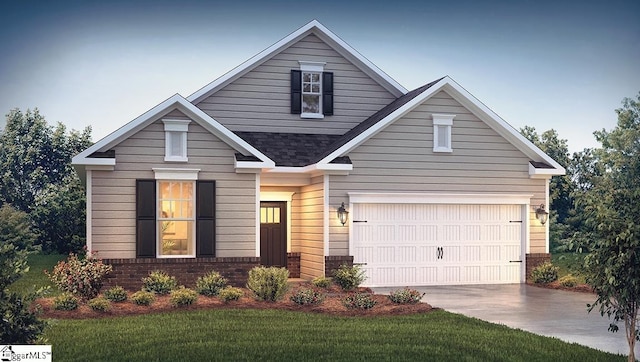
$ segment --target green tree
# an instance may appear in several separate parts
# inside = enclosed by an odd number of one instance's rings
[[[84,226],[85,218],[85,196],[80,186],[78,177],[71,166],[71,158],[91,145],[91,131],[89,127],[81,132],[75,131],[68,132],[65,126],[59,122],[54,128],[48,124],[38,110],[22,112],[18,109],[14,109],[6,116],[7,124],[0,134],[0,204],[8,203],[18,209],[31,214],[38,236],[38,244],[42,245],[45,251],[57,251],[63,253],[77,250],[77,246],[82,244],[85,236]]]
[[[0,338],[0,342],[4,344],[23,344],[35,342],[45,327],[45,323],[39,319],[36,313],[30,309],[30,303],[40,293],[32,292],[25,295],[9,291],[8,286],[16,281],[29,269],[27,263],[27,255],[31,251],[36,237],[31,230],[28,214],[15,209],[6,203],[0,209]]]
[[[629,361],[635,361],[634,347],[636,341],[640,340],[638,321],[640,305],[640,221],[640,92],[636,100],[628,98],[623,99],[623,107],[616,110],[618,117],[617,126],[610,132],[603,130],[593,133],[602,146],[594,151],[599,163],[596,169],[592,184],[580,203],[586,215],[587,224],[591,229],[594,240],[590,254],[585,259],[587,281],[597,293],[597,299],[589,308],[589,312],[598,306],[600,313],[612,317],[614,321],[608,329],[614,332],[618,330],[617,322],[623,321],[630,350]]]
[[[539,134],[534,127],[526,126],[520,130],[522,135],[565,168],[567,171],[567,175],[557,176],[553,176],[549,185],[549,208],[551,213],[550,230],[550,241],[554,248],[565,244],[567,239],[575,232],[566,221],[575,213],[574,208],[574,199],[572,195],[574,189],[574,185],[572,181],[572,162],[568,148],[567,140],[560,138],[556,130],[552,129]]]

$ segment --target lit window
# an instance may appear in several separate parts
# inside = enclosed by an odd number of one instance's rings
[[[187,138],[188,124],[191,122],[187,120],[171,120],[163,119],[165,135],[165,161],[170,162],[188,162],[187,153]]]
[[[158,181],[158,211],[157,220],[159,240],[158,247],[158,255],[161,257],[191,257],[195,256],[195,204],[194,199],[195,181]]]
[[[453,123],[453,119],[456,115],[442,114],[433,114],[433,152],[452,152],[452,146],[451,131]]]

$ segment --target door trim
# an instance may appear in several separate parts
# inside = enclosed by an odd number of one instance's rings
[[[287,252],[290,253],[291,251],[291,210],[292,198],[295,192],[267,191],[260,191],[260,199],[258,203],[257,213],[258,227],[258,239],[259,241],[260,215],[260,203],[263,201],[275,201],[286,202],[286,207],[287,247]],[[260,245],[258,242],[258,247],[257,256],[260,257],[259,246]]]

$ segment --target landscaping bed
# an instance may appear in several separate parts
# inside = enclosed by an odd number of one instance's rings
[[[328,288],[321,288],[313,287],[311,283],[304,282],[290,288],[284,298],[279,301],[272,302],[257,300],[252,296],[252,292],[247,289],[242,288],[244,295],[239,300],[226,302],[215,296],[210,297],[199,295],[196,302],[192,305],[177,307],[171,306],[169,295],[156,295],[155,300],[150,306],[135,305],[130,299],[132,293],[128,293],[128,300],[121,302],[112,302],[110,310],[105,312],[94,311],[85,303],[81,303],[76,310],[67,311],[53,309],[53,298],[43,298],[36,301],[42,310],[42,317],[56,319],[77,319],[98,318],[158,313],[180,310],[217,309],[273,309],[319,313],[340,316],[370,316],[403,315],[429,312],[436,309],[427,303],[407,304],[397,304],[392,302],[387,295],[374,294],[369,288],[359,288],[355,291],[349,292],[344,292],[337,286],[333,285]],[[323,293],[325,297],[321,303],[316,305],[298,305],[289,299],[297,290],[311,288]],[[366,293],[376,304],[372,309],[353,309],[343,306],[343,299],[356,293]]]

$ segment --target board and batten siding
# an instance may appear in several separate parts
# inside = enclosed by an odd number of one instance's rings
[[[300,187],[299,197],[294,198],[294,209],[292,213],[292,217],[296,226],[292,231],[292,239],[297,240],[295,244],[299,244],[299,250],[301,254],[301,278],[310,279],[320,276],[324,276],[324,190],[323,176],[312,178],[310,185]]]
[[[396,98],[336,51],[314,35],[309,35],[284,50],[210,96],[195,105],[232,131],[273,132],[317,134],[343,134]],[[298,61],[326,62],[325,71],[334,73],[334,115],[326,116],[322,119],[301,119],[300,115],[290,113],[290,70],[300,68]]]
[[[389,126],[381,131],[348,154],[353,164],[353,170],[346,176],[330,175],[330,205],[338,205],[348,199],[348,192],[368,192],[484,193],[493,194],[498,193],[531,194],[530,227],[530,244],[529,253],[546,253],[545,227],[536,220],[533,206],[545,203],[545,179],[530,179],[528,172],[529,158],[511,144],[445,92],[441,91]],[[452,129],[452,153],[433,153],[432,113],[456,114]],[[335,226],[330,229],[330,255],[348,255],[348,229]],[[501,204],[500,200],[496,198],[496,204]]]
[[[152,168],[183,168],[200,169],[198,180],[216,180],[216,255],[220,257],[254,257],[256,248],[255,207],[256,194],[255,187],[255,174],[236,174],[234,166],[234,150],[228,145],[194,122],[190,123],[188,135],[188,163],[172,163],[164,162],[165,149],[164,128],[162,121],[158,120],[114,147],[116,154],[116,165],[114,171],[92,171],[92,250],[97,251],[100,258],[135,258],[136,232],[135,202],[136,179],[151,179],[155,177]],[[182,113],[175,111],[170,113],[170,118],[187,118]]]

